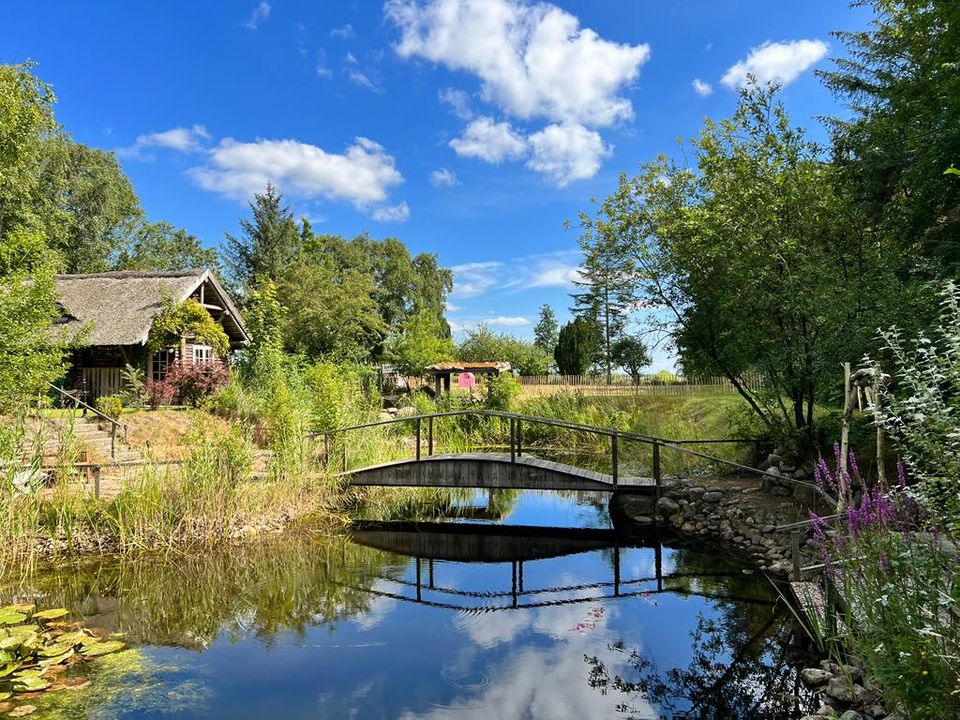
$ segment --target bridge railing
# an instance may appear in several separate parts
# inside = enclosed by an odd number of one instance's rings
[[[662,493],[663,467],[663,451],[669,450],[687,458],[696,459],[783,482],[786,478],[737,461],[719,457],[696,449],[692,446],[739,444],[754,444],[759,455],[759,439],[710,439],[676,440],[606,427],[592,426],[560,419],[481,409],[465,409],[394,418],[311,433],[311,437],[323,440],[323,463],[330,466],[334,438],[363,430],[406,424],[414,427],[415,436],[412,459],[418,461],[436,454],[436,423],[441,419],[457,417],[478,417],[498,419],[509,424],[509,451],[511,462],[516,462],[525,452],[525,427],[540,426],[580,432],[603,437],[613,485],[617,486],[621,477],[621,458],[622,446],[626,441],[650,446],[651,472],[658,498]],[[821,498],[831,507],[836,506],[836,500],[815,484],[797,479],[790,479],[792,484],[806,488],[814,498]],[[342,470],[345,474],[350,469],[348,444],[344,440],[341,444]]]

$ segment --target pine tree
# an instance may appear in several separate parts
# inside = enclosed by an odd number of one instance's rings
[[[543,304],[540,309],[539,321],[534,330],[535,339],[534,344],[546,353],[552,355],[554,349],[557,343],[559,327],[553,309],[547,304]]]
[[[554,355],[560,374],[565,375],[582,375],[596,360],[601,349],[602,339],[602,334],[596,324],[585,317],[579,317],[566,324],[560,329]]]
[[[250,205],[252,219],[240,219],[241,234],[239,238],[227,233],[226,242],[225,263],[233,283],[242,293],[251,290],[267,280],[277,282],[292,259],[300,249],[301,237],[290,209],[283,205],[282,195],[269,182],[264,193],[257,193]]]

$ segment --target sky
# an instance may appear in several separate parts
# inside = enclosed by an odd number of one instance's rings
[[[174,222],[213,246],[237,229],[251,195],[273,181],[297,214],[309,218],[317,232],[399,238],[414,252],[432,252],[456,274],[447,316],[458,333],[483,321],[494,329],[530,338],[543,302],[566,320],[579,266],[577,215],[614,190],[618,176],[663,153],[678,154],[677,139],[695,136],[705,117],[729,116],[746,73],[784,85],[782,98],[794,122],[807,128],[814,139],[826,139],[818,118],[843,112],[813,73],[844,51],[829,31],[862,29],[870,17],[840,0],[577,0],[534,3],[517,0],[412,0],[364,1],[232,0],[184,2],[5,0],[0,33],[0,62],[36,61],[36,73],[55,88],[58,121],[80,142],[117,152],[150,220]],[[656,351],[655,369],[673,364],[666,351]]]

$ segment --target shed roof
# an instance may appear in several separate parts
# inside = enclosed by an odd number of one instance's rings
[[[425,373],[440,374],[467,372],[478,372],[482,373],[497,372],[503,372],[511,370],[511,364],[507,362],[443,362],[430,365],[425,368]]]
[[[206,282],[205,303],[223,308],[221,322],[234,348],[244,345],[251,339],[241,316],[226,292],[211,271],[204,269],[171,272],[138,272],[128,271],[56,276],[55,281],[59,304],[64,311],[60,325],[73,332],[89,327],[91,332],[85,339],[86,344],[96,346],[124,346],[145,344],[153,322],[162,309],[164,298],[168,296],[178,302],[186,300]]]

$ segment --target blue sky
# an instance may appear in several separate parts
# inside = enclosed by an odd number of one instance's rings
[[[705,116],[722,117],[734,109],[737,85],[748,71],[785,84],[784,100],[795,122],[822,138],[816,116],[841,112],[812,71],[843,50],[828,32],[862,28],[870,18],[839,0],[784,2],[733,0],[600,0],[533,4],[514,0],[392,0],[384,2],[237,0],[214,2],[8,2],[0,29],[0,62],[37,61],[37,74],[55,86],[58,120],[81,142],[117,151],[150,219],[171,221],[214,245],[236,228],[250,194],[271,179],[320,232],[399,237],[414,251],[433,251],[458,277],[448,314],[456,329],[482,322],[529,337],[541,303],[549,302],[564,319],[578,262],[576,229],[564,230],[564,224],[614,188],[618,174],[675,147],[677,138],[695,134]]]

